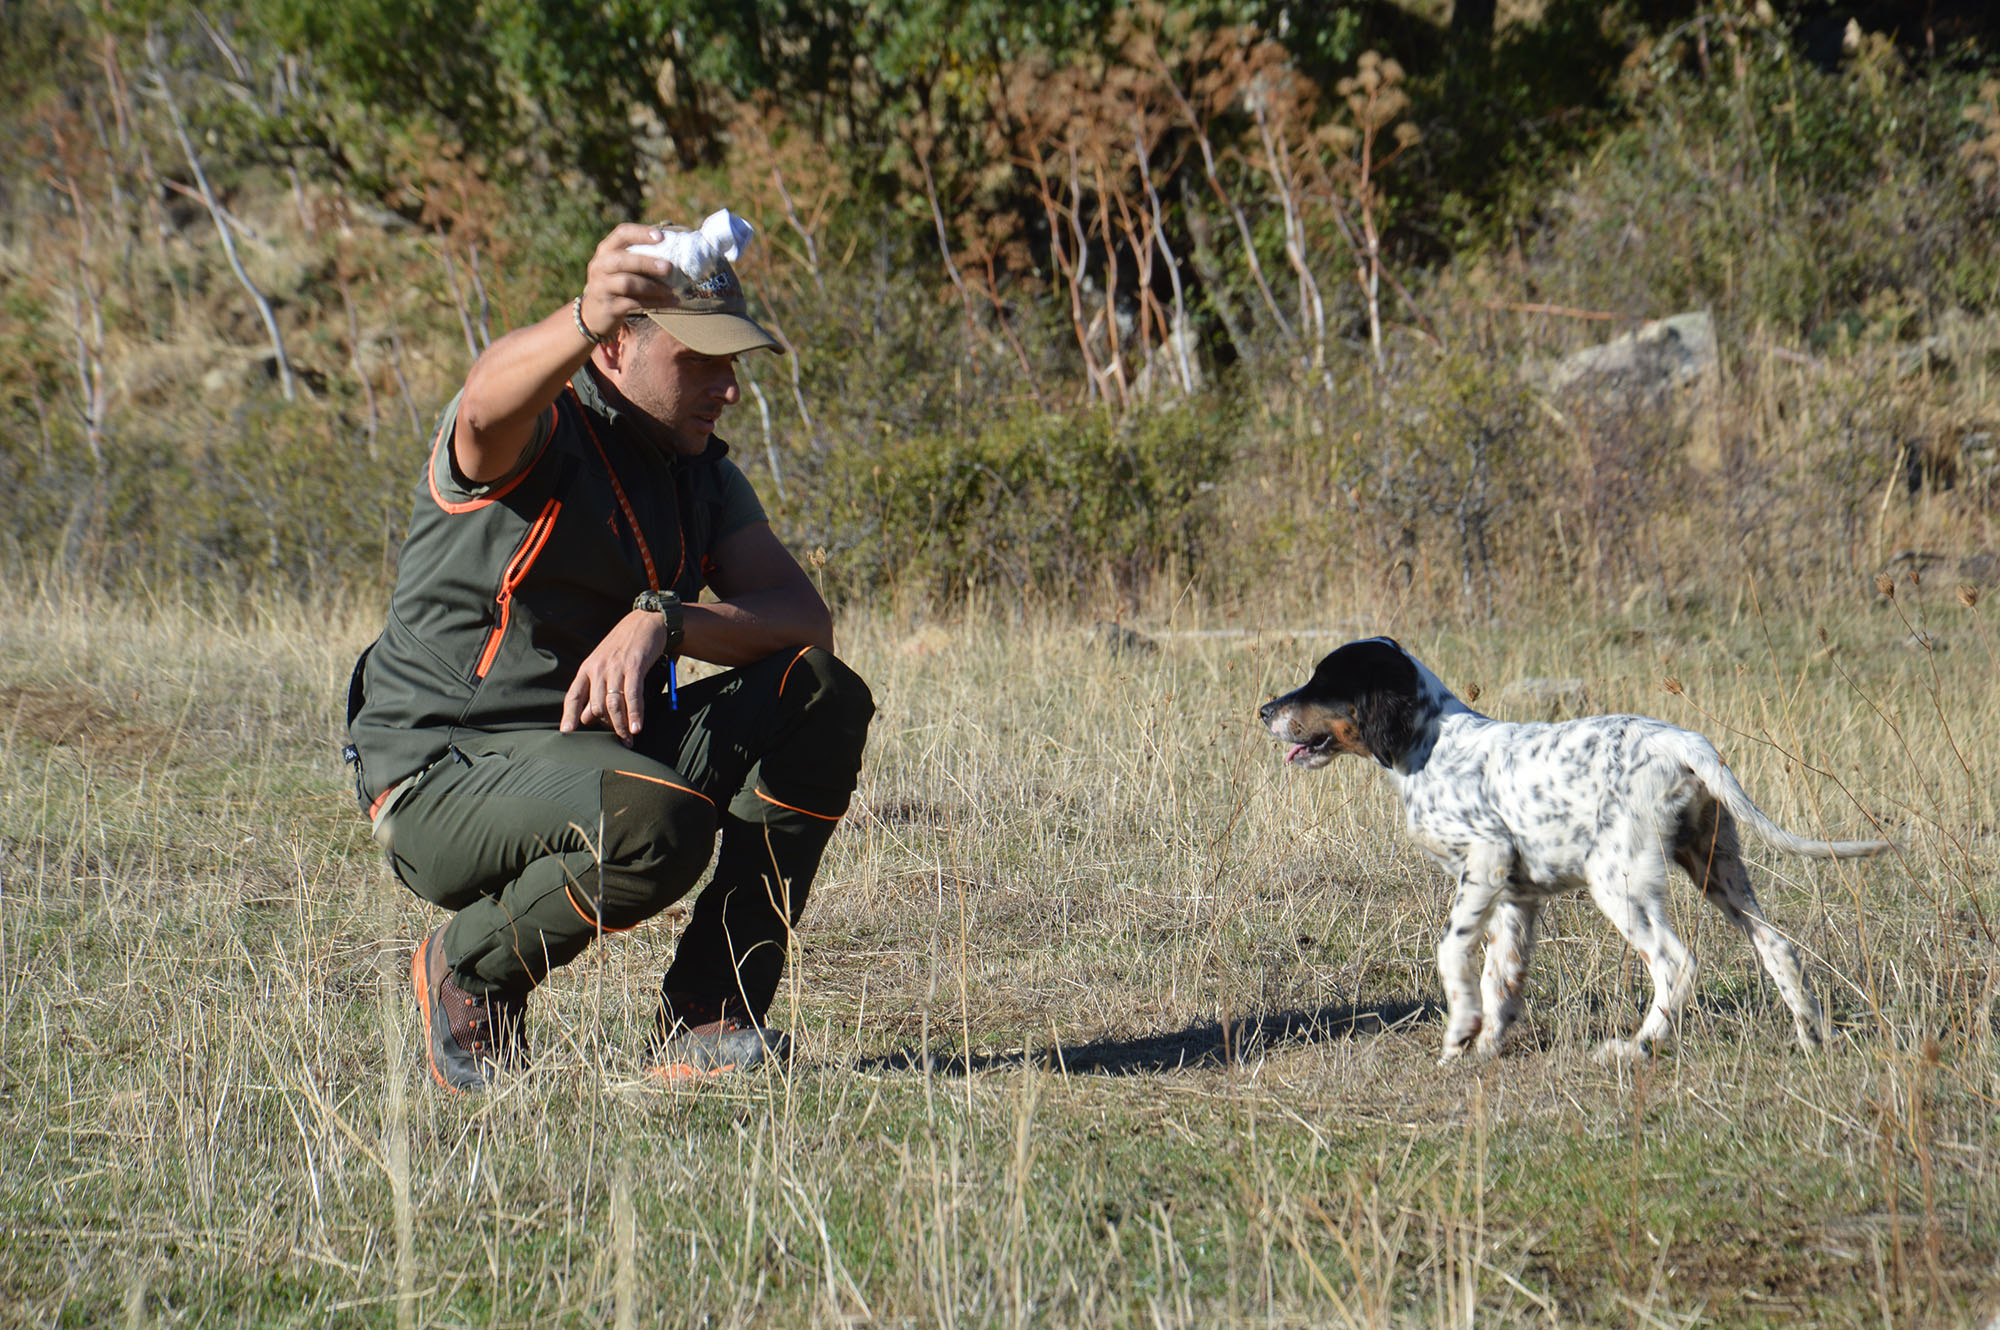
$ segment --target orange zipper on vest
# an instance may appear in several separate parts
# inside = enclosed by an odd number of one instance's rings
[[[476,677],[483,679],[487,674],[497,653],[510,619],[513,594],[525,577],[551,535],[561,506],[560,500],[551,498],[535,520],[521,546],[504,572],[502,582],[496,594],[498,619],[476,668]]]

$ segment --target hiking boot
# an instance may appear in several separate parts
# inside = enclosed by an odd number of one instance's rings
[[[431,1072],[439,1084],[451,1092],[486,1089],[494,1070],[524,1068],[528,1060],[525,1036],[525,999],[483,998],[468,994],[456,983],[444,954],[442,926],[418,946],[412,962],[412,977],[424,1029]]]
[[[683,994],[664,994],[651,1041],[651,1075],[670,1080],[748,1070],[769,1062],[782,1064],[790,1059],[791,1041],[785,1032],[762,1026],[739,997],[699,997]]]

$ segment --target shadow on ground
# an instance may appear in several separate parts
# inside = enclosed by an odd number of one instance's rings
[[[1246,1063],[1285,1045],[1306,1045],[1376,1035],[1420,1022],[1441,1009],[1431,1001],[1393,1001],[1365,1006],[1335,1005],[1312,1010],[1263,1013],[1197,1024],[1173,1033],[1094,1041],[1078,1045],[971,1053],[907,1048],[857,1064],[860,1071],[924,1070],[945,1075],[1020,1067],[1028,1059],[1049,1070],[1077,1074],[1131,1075]]]

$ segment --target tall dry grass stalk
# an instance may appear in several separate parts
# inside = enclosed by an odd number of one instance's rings
[[[799,1048],[788,1071],[669,1089],[646,1081],[637,1054],[677,921],[596,945],[537,995],[530,1020],[537,1068],[481,1099],[445,1098],[424,1071],[403,973],[437,914],[388,881],[334,758],[346,668],[380,613],[366,604],[110,602],[52,581],[15,580],[0,596],[0,1185],[0,1322],[966,1325],[1957,1324],[1988,1312],[2000,1242],[1993,1029],[2000,710],[1989,604],[1906,582],[1891,600],[1772,610],[1768,588],[1719,588],[1706,613],[1591,616],[1476,630],[1397,619],[1359,595],[1262,621],[1219,622],[1192,596],[1138,607],[1151,652],[1040,611],[993,607],[939,620],[849,616],[840,641],[881,701],[864,780],[807,909],[776,1015]],[[1807,1057],[1742,941],[1689,890],[1675,896],[1675,926],[1704,963],[1675,1047],[1638,1069],[1599,1069],[1588,1050],[1637,1019],[1647,976],[1587,902],[1552,909],[1519,1034],[1499,1064],[1441,1071],[1433,953],[1448,887],[1401,837],[1390,791],[1359,763],[1307,777],[1283,768],[1252,712],[1339,640],[1386,626],[1494,715],[1524,716],[1506,686],[1526,676],[1580,679],[1594,709],[1651,712],[1707,731],[1772,815],[1810,835],[1890,834],[1896,857],[1833,866],[1759,855],[1764,905],[1807,956],[1837,1038]]]

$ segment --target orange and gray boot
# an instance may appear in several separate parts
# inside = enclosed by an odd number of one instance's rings
[[[781,1065],[789,1060],[792,1045],[788,1033],[762,1025],[739,996],[707,997],[678,993],[664,993],[652,1037],[650,1073],[669,1080],[749,1070],[768,1063]]]

